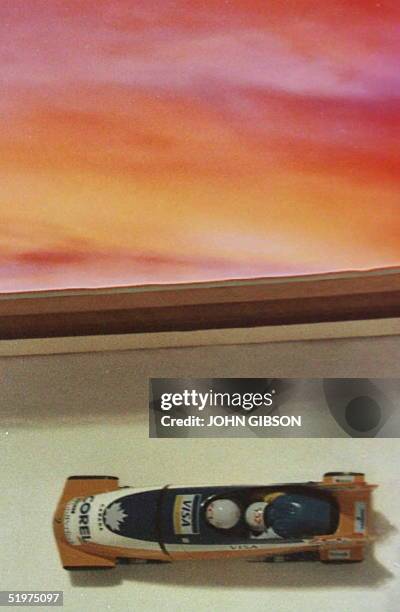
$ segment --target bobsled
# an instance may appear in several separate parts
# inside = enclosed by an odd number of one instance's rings
[[[237,558],[266,561],[318,560],[328,563],[347,563],[363,561],[366,544],[371,538],[371,494],[376,485],[367,484],[362,473],[325,473],[321,481],[267,485],[191,486],[172,486],[138,488],[126,486],[120,487],[118,478],[110,476],[72,476],[68,478],[54,516],[54,532],[63,567],[68,570],[113,568],[119,563],[155,563],[202,559]]]

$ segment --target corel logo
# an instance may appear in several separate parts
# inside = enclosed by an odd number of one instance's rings
[[[93,495],[83,499],[79,509],[78,525],[79,531],[80,540],[84,542],[91,539],[91,536],[89,524],[89,515],[91,507],[91,503],[94,499]]]

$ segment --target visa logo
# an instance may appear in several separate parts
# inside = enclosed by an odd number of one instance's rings
[[[185,495],[177,495],[175,499],[173,515],[174,531],[176,534],[185,535],[195,534],[199,532],[198,522],[198,516],[200,495],[190,494]]]
[[[187,500],[183,502],[181,509],[181,523],[182,527],[190,527],[192,522],[192,514],[193,500]]]

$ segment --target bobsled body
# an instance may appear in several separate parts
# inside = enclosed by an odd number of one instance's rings
[[[118,486],[118,480],[111,477],[72,477],[68,479],[54,519],[54,529],[63,564],[68,569],[111,567],[122,560],[172,561],[176,560],[238,557],[267,559],[308,557],[325,561],[362,561],[364,548],[370,534],[370,495],[374,485],[368,485],[361,474],[326,474],[322,482],[257,486],[174,486],[139,488]],[[207,520],[206,508],[211,503],[222,499],[232,500],[238,509],[239,517],[235,525],[228,529],[218,529]],[[267,526],[261,533],[251,530],[245,520],[245,509],[259,500],[267,500],[265,514]]]

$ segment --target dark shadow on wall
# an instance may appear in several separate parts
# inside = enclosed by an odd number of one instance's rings
[[[114,352],[45,355],[37,356],[0,357],[0,379],[2,392],[0,396],[0,424],[8,428],[28,425],[33,428],[78,425],[88,425],[113,418],[113,422],[148,424],[148,380],[152,377],[178,378],[183,377],[274,377],[302,378],[310,374],[318,380],[328,376],[359,377],[398,376],[398,358],[399,346],[398,335],[394,337],[338,339],[244,345],[174,348],[153,350],[149,349]],[[325,406],[330,419],[333,433],[342,437],[346,435]],[[398,391],[393,397],[397,406]],[[391,437],[389,430],[384,437]],[[321,407],[326,403],[324,398]]]
[[[180,588],[188,587],[195,588],[258,588],[262,586],[275,589],[296,587],[321,589],[329,587],[345,588],[360,587],[375,589],[382,586],[395,577],[390,570],[377,561],[374,555],[374,546],[370,545],[365,561],[358,564],[324,564],[317,562],[279,563],[274,564],[242,560],[183,561],[174,563],[139,565],[124,565],[108,571],[89,571],[75,572],[71,574],[71,585],[78,587],[94,587],[115,586],[127,580],[156,585],[173,585]],[[374,513],[373,522],[377,538],[377,543],[391,536],[397,529],[380,513]]]
[[[293,342],[256,345],[221,346],[57,355],[8,357],[0,358],[0,422],[2,427],[57,427],[108,422],[111,416],[113,423],[148,426],[149,377],[179,378],[242,377],[270,377],[275,380],[284,373],[292,379],[290,388],[279,388],[277,408],[288,411],[300,409],[312,413],[310,437],[319,437],[321,432],[316,417],[317,412],[323,414],[324,434],[334,438],[352,435],[329,410],[329,406],[341,407],[345,398],[335,382],[326,382],[324,394],[322,382],[324,376],[360,376],[368,376],[368,371],[390,373],[389,364],[398,364],[398,338],[365,339]],[[398,413],[399,381],[394,379],[391,384],[387,378],[377,381],[377,391],[372,396],[382,410],[389,414],[391,406],[397,408],[376,436],[393,437],[393,417]],[[315,394],[296,396],[293,379],[302,379],[306,372],[312,372],[317,382]],[[369,394],[364,384],[362,391],[346,387],[350,394],[344,409],[350,401]],[[351,423],[358,414],[360,406],[352,404]],[[379,367],[378,356],[385,356],[385,367]],[[374,363],[369,370],[366,364],[367,359]],[[253,429],[250,434],[254,436],[258,433]],[[363,433],[363,437],[370,436],[368,431]]]

